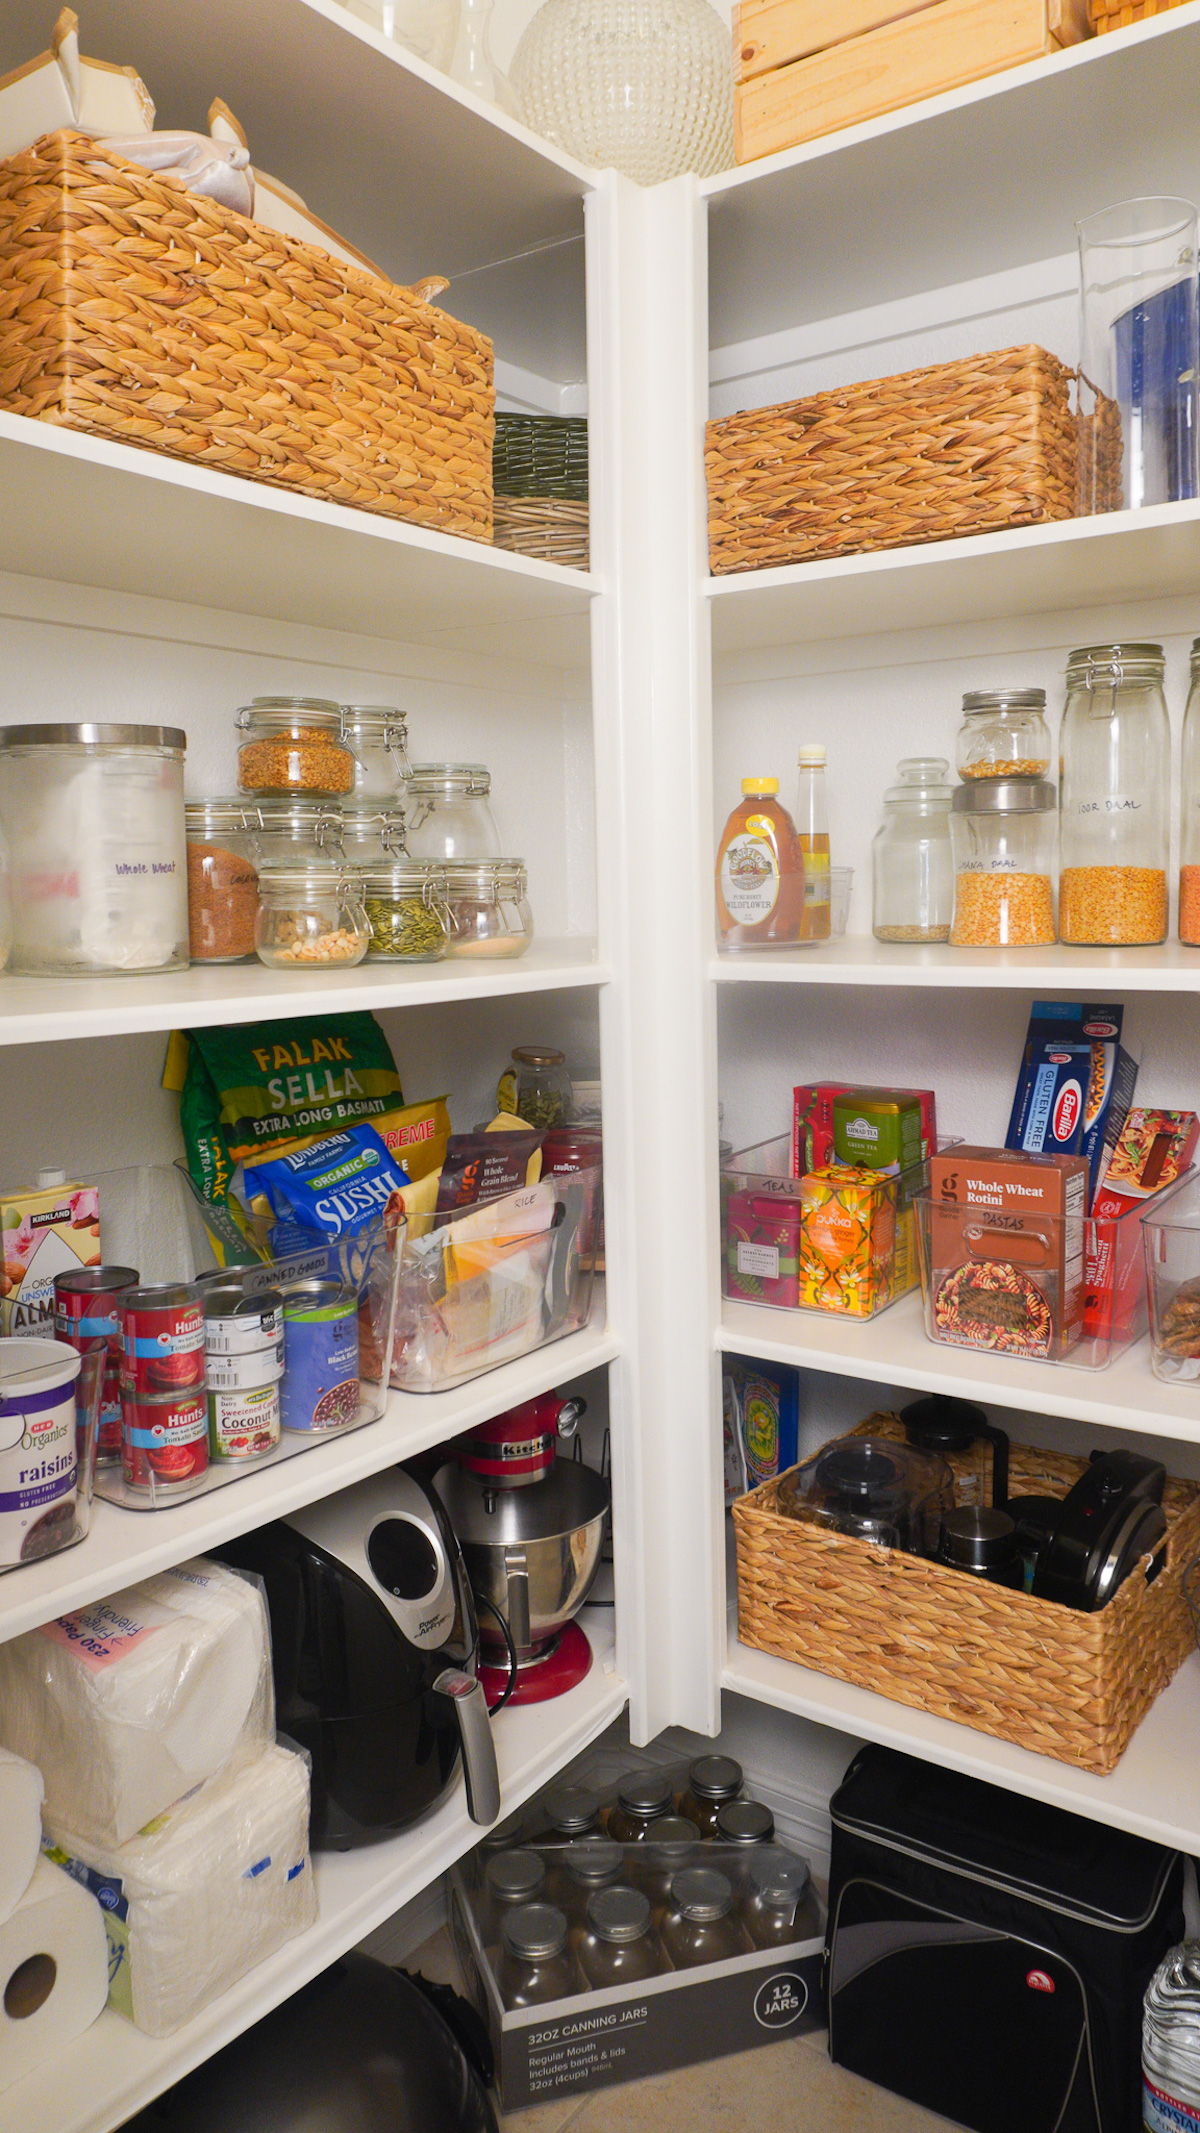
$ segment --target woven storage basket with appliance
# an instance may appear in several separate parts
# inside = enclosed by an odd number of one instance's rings
[[[1152,18],[1184,4],[1186,0],[1088,0],[1089,19],[1097,34],[1123,28]]]
[[[1043,349],[1032,345],[964,359],[710,421],[706,443],[711,568],[720,574],[925,542],[1068,518],[1075,514],[1077,481],[1076,417],[1071,406],[1072,371]]]
[[[589,563],[588,453],[587,418],[535,416],[502,412],[497,415],[493,465],[494,501],[494,537],[496,546],[585,570]]]
[[[782,1515],[776,1507],[780,1481],[772,1480],[732,1505],[737,1547],[738,1635],[742,1643],[1094,1773],[1111,1772],[1152,1704],[1197,1643],[1183,1587],[1184,1573],[1200,1551],[1200,1486],[1170,1479],[1164,1500],[1168,1521],[1165,1568],[1148,1584],[1141,1568],[1130,1573],[1107,1606],[1091,1614],[1006,1589],[951,1568]],[[1015,1444],[1010,1449],[1010,1493],[1063,1496],[1084,1470],[1087,1462]],[[895,1417],[873,1416],[859,1433],[903,1438],[903,1427]]]
[[[491,540],[494,397],[491,342],[407,291],[187,190],[177,178],[136,167],[97,142],[65,130],[0,163],[0,407],[148,448],[313,497],[484,540]]]

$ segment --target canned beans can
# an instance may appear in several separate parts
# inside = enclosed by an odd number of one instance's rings
[[[282,1422],[284,1429],[313,1432],[340,1429],[356,1419],[360,1402],[358,1300],[356,1289],[331,1280],[315,1279],[290,1285],[284,1292],[285,1371],[282,1387]]]
[[[209,1448],[212,1461],[219,1464],[250,1461],[264,1456],[279,1444],[281,1427],[279,1384],[277,1377],[271,1383],[248,1389],[220,1390],[209,1389],[207,1396]]]
[[[136,1286],[140,1277],[137,1269],[112,1265],[102,1265],[56,1276],[54,1291],[55,1336],[83,1354],[99,1341],[106,1343],[107,1353],[101,1395],[96,1455],[98,1464],[120,1462],[122,1452],[121,1368],[122,1340],[119,1298],[122,1292]]]
[[[192,1391],[140,1400],[126,1392],[123,1401],[123,1465],[125,1481],[133,1488],[162,1492],[191,1486],[206,1473],[209,1463],[208,1413],[204,1391]]]
[[[279,1344],[283,1338],[283,1298],[278,1290],[266,1289],[254,1294],[248,1293],[236,1279],[204,1285],[202,1295],[205,1323],[205,1347],[208,1356],[246,1354]]]
[[[123,1394],[137,1401],[178,1393],[205,1385],[205,1320],[200,1288],[192,1282],[146,1286],[126,1291],[121,1300]]]

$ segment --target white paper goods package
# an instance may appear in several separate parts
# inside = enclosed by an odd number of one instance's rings
[[[33,1764],[0,1748],[0,1923],[9,1917],[28,1889],[40,1855],[43,1783],[40,1771]]]
[[[47,1854],[98,1897],[109,1943],[110,2003],[152,2037],[168,2036],[316,1918],[316,1895],[308,1851],[309,1767],[304,1755],[274,1745],[254,1762],[212,1779],[128,1843],[111,1849],[97,1846],[48,1820]]]
[[[230,1761],[246,1761],[274,1742],[274,1716],[268,1620],[259,1583],[206,1559],[195,1559],[0,1646],[0,1743],[38,1765],[45,1781],[45,1821],[63,1823],[98,1844],[120,1844]]]
[[[0,1927],[0,2091],[45,2067],[69,2043],[93,2023],[103,2009],[108,1991],[108,1947],[99,1904],[55,1865],[39,1857],[27,1890],[11,1916]],[[10,2121],[15,2129],[21,2120],[15,2108]],[[0,2123],[9,2124],[8,2116],[0,2111]]]

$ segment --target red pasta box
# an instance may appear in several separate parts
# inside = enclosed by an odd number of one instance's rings
[[[1196,1114],[1134,1107],[1128,1113],[1093,1205],[1094,1218],[1088,1244],[1085,1335],[1123,1347],[1139,1336],[1146,1326],[1146,1289],[1139,1212],[1147,1201],[1177,1182],[1191,1166],[1200,1133],[1200,1119]]]
[[[1083,1156],[1032,1154],[1013,1150],[963,1145],[931,1157],[925,1278],[926,1327],[930,1338],[952,1345],[1045,1359],[1058,1359],[1076,1345],[1083,1331],[1088,1164]]]
[[[903,1100],[919,1100],[921,1107],[923,1154],[927,1158],[937,1146],[935,1093],[930,1090],[878,1089],[854,1084],[822,1083],[795,1087],[793,1093],[793,1113],[791,1175],[796,1181],[835,1162],[833,1105],[836,1098],[863,1088],[865,1093],[877,1098],[882,1095]]]

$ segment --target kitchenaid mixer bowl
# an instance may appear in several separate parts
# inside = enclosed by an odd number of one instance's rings
[[[452,1463],[440,1469],[434,1482],[458,1538],[478,1606],[481,1641],[490,1647],[504,1649],[504,1640],[491,1608],[498,1610],[510,1627],[519,1658],[528,1658],[561,1632],[583,1606],[598,1570],[610,1495],[608,1482],[581,1462],[559,1458],[545,1480],[523,1488],[497,1489]]]

